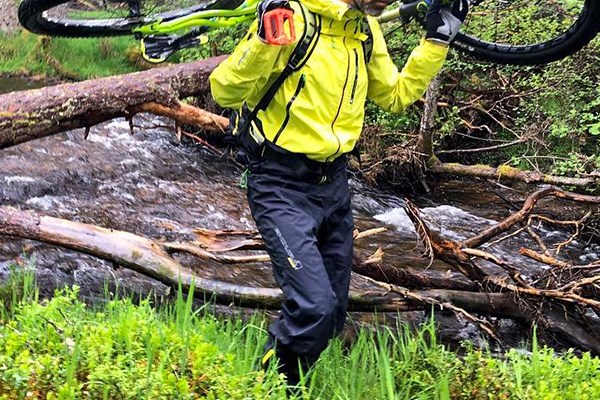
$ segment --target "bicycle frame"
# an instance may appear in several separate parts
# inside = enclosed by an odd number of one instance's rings
[[[225,9],[203,10],[194,12],[178,17],[163,21],[153,21],[147,24],[143,24],[138,27],[132,29],[132,33],[138,33],[144,36],[160,34],[169,34],[197,27],[217,28],[234,26],[242,22],[254,19],[256,16],[256,8],[260,0],[245,0],[241,5],[236,8],[231,10]],[[381,16],[377,18],[380,22],[388,22],[397,19],[407,21],[418,13],[422,6],[427,7],[423,0],[418,0],[408,3],[404,3],[394,9],[384,12]]]
[[[236,8],[231,10],[227,9],[202,10],[164,21],[153,21],[147,24],[143,24],[138,27],[132,29],[132,32],[140,34],[144,36],[155,34],[169,34],[197,27],[206,27],[210,28],[229,27],[234,26],[242,22],[254,19],[256,16],[256,8],[260,0],[245,0],[241,5]]]

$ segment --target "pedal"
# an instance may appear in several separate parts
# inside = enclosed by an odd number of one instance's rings
[[[278,45],[288,45],[294,43],[296,38],[293,16],[293,10],[285,8],[277,8],[265,13],[263,17],[263,21],[265,28],[266,41],[271,44]]]

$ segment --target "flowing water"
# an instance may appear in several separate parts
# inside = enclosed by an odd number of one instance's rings
[[[40,88],[48,85],[48,82],[21,78],[19,77],[12,77],[0,76],[0,93],[7,93],[17,91],[32,89]]]
[[[133,134],[127,121],[118,119],[91,128],[87,138],[83,128],[0,150],[0,199],[2,205],[34,210],[43,214],[130,232],[158,240],[194,240],[192,228],[223,229],[250,229],[254,227],[245,199],[245,192],[238,186],[241,168],[202,147],[178,142],[173,133],[172,123],[146,115],[136,117]],[[164,295],[168,290],[164,285],[133,272],[94,257],[37,242],[0,236],[0,280],[8,275],[10,265],[34,261],[38,281],[47,295],[65,283],[79,285],[84,296],[94,297],[102,294],[104,280],[141,293],[155,292]],[[451,182],[434,186],[431,196],[413,199],[421,208],[430,227],[451,239],[464,239],[497,222],[514,210],[511,199],[523,199],[524,193],[499,187]],[[391,265],[448,270],[448,266],[436,261],[429,267],[429,260],[423,257],[412,224],[402,209],[403,198],[375,190],[352,178],[354,212],[357,228],[361,230],[383,226],[389,230],[358,242],[356,250],[370,255],[380,246],[385,252],[384,260]],[[274,286],[269,267],[255,268],[196,265],[199,275],[257,286]],[[516,250],[522,246],[535,246],[531,239],[519,234],[486,249],[516,265],[527,265],[534,269],[543,267],[521,257]],[[600,258],[600,247],[596,244],[577,243],[566,255],[579,264],[594,261]],[[560,241],[565,239],[565,233],[547,229],[541,231],[545,239]],[[470,336],[469,327],[462,327],[457,335]]]

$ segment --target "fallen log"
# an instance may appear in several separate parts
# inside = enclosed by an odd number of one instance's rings
[[[222,263],[269,262],[269,258],[262,255],[247,259],[218,255],[201,248],[197,242],[183,243],[160,242],[130,233],[43,215],[32,211],[25,211],[10,207],[0,207],[0,234],[45,242],[101,258],[134,270],[176,288],[180,285],[187,290],[192,284],[200,291],[225,304],[232,303],[259,306],[266,308],[278,308],[281,301],[281,292],[277,289],[257,288],[201,278],[190,269],[174,259],[171,255],[176,252],[183,252]],[[394,285],[391,291],[389,284],[371,280],[373,291],[351,291],[351,311],[401,311],[424,310],[429,303],[441,301],[448,303],[455,302],[460,306],[480,312],[498,311],[502,315],[519,315],[518,311],[509,311],[515,304],[510,296],[502,294],[485,294],[439,289],[410,291],[406,288]],[[250,238],[256,235],[252,231],[203,231],[206,236],[220,237],[221,244],[227,241],[222,238],[230,232],[235,241],[242,236]],[[356,270],[356,262],[352,270]]]
[[[431,288],[464,291],[478,291],[477,285],[463,277],[458,273],[450,271],[422,270],[404,267],[398,267],[381,262],[381,254],[378,258],[368,257],[355,253],[353,265],[353,271],[377,281],[399,285],[411,289],[427,289]],[[211,254],[210,258],[220,257],[220,262],[227,263],[230,258],[218,255],[219,253],[240,250],[265,250],[264,243],[258,231],[250,231],[222,230],[218,231],[198,228],[194,229],[197,238],[193,245],[203,248],[206,254]],[[385,230],[384,227],[361,232],[355,232],[355,241],[365,238]],[[266,254],[246,259],[248,262],[269,260]],[[238,256],[236,262],[241,261]]]
[[[156,241],[129,233],[42,215],[31,211],[23,211],[10,207],[0,207],[0,234],[41,241],[95,256],[141,273],[175,288],[180,286],[187,291],[193,286],[196,294],[205,298],[213,298],[219,304],[235,304],[270,309],[280,308],[282,297],[279,289],[245,286],[202,277],[172,257],[173,253],[182,252],[208,260],[226,264],[231,263],[268,262],[264,255],[244,258],[220,254],[225,249],[260,248],[260,240],[254,231],[232,231],[230,240],[226,239],[227,233],[202,230],[195,230],[203,239],[188,243]],[[363,279],[363,289],[351,289],[349,311],[404,312],[434,308],[450,310],[476,324],[492,338],[497,339],[491,324],[477,315],[506,317],[532,324],[539,322],[548,330],[563,335],[570,329],[568,340],[579,348],[600,354],[600,343],[577,318],[570,319],[553,311],[556,307],[550,300],[555,300],[586,305],[576,296],[562,296],[558,290],[522,290],[514,284],[507,284],[498,277],[489,277],[487,288],[495,287],[503,290],[493,293],[438,289],[414,290],[364,277],[356,273],[360,261],[355,260],[353,280]],[[525,312],[522,306],[531,307],[523,299],[528,296],[537,298],[540,305],[535,312]],[[217,251],[213,253],[202,247],[211,244]],[[370,284],[369,290],[364,288],[364,281]],[[484,289],[479,283],[476,287]]]
[[[202,278],[173,258],[165,247],[159,242],[129,233],[42,215],[31,211],[23,211],[10,207],[0,207],[0,234],[35,240],[56,245],[101,258],[131,269],[176,288],[180,283],[187,291],[193,284],[198,290],[217,296],[219,300],[226,302],[237,300],[242,303],[260,305],[268,307],[278,307],[281,301],[281,292],[277,289],[255,288]]]
[[[281,290],[274,288],[260,288],[230,283],[201,277],[172,257],[172,253],[185,252],[194,255],[207,255],[200,248],[192,244],[164,243],[129,233],[42,215],[32,211],[24,211],[11,207],[0,207],[0,235],[5,235],[35,240],[56,245],[101,258],[146,275],[174,288],[181,286],[187,292],[192,286],[204,297],[213,298],[221,304],[236,304],[255,307],[275,309],[279,308],[282,300]],[[427,304],[417,299],[408,299],[399,293],[388,291],[386,287],[375,287],[374,291],[350,291],[350,311],[398,311],[423,310]]]
[[[204,60],[128,74],[74,83],[64,84],[37,89],[0,95],[0,149],[8,147],[34,139],[77,128],[86,128],[117,117],[131,118],[137,112],[147,111],[172,117],[177,114],[182,114],[183,122],[198,122],[203,120],[179,102],[180,99],[210,91],[208,77],[212,71],[225,57],[221,56]],[[217,130],[226,125],[226,121],[211,116],[207,117],[207,123]]]
[[[519,181],[534,184],[538,183],[545,184],[566,186],[591,187],[599,181],[599,176],[581,177],[572,177],[556,176],[537,172],[525,171],[512,167],[504,165],[497,167],[482,165],[466,165],[455,163],[432,162],[428,167],[431,172],[441,175],[452,175],[464,177],[476,177],[500,181]]]

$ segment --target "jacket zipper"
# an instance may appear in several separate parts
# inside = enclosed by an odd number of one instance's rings
[[[334,126],[336,121],[340,114],[343,103],[345,91],[348,83],[349,78],[350,62],[350,53],[346,45],[346,38],[344,38],[343,43],[347,53],[347,65],[346,76],[342,91],[341,97],[336,114],[331,124],[331,129],[332,133],[336,139],[338,144],[337,150],[329,157],[326,159],[328,160],[339,152],[341,145],[340,141],[334,131]]]
[[[353,104],[356,91],[357,87],[358,79],[359,57],[357,49],[354,49],[355,65],[355,73],[354,80],[351,93],[350,104]]]
[[[293,103],[301,91],[305,84],[305,76],[303,73],[300,77],[298,84],[295,91],[293,95],[288,102],[286,106],[286,115],[282,124],[280,128],[274,137],[272,142],[275,144],[288,123],[290,118],[290,110]]]

